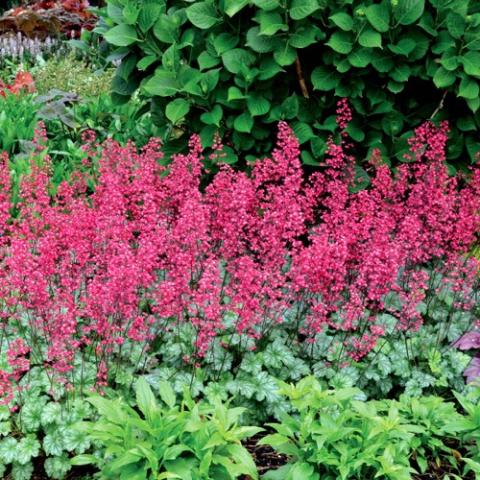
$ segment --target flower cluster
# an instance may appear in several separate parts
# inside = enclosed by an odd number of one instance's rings
[[[343,143],[330,142],[324,169],[306,180],[300,167],[298,142],[285,122],[280,124],[277,147],[270,158],[257,161],[248,175],[223,164],[206,189],[202,184],[202,147],[198,136],[191,137],[189,154],[175,155],[168,166],[163,166],[159,141],[153,140],[139,152],[132,143],[123,147],[109,140],[102,148],[95,193],[87,196],[87,178],[80,174],[60,186],[53,201],[49,194],[49,162],[32,163],[32,170],[22,183],[17,218],[9,220],[10,200],[6,157],[0,173],[1,268],[0,277],[3,328],[12,336],[24,339],[20,344],[10,343],[7,354],[12,372],[0,372],[5,400],[12,400],[8,382],[29,368],[26,354],[49,370],[49,378],[71,388],[75,368],[87,356],[96,360],[98,386],[108,382],[108,371],[125,344],[141,344],[143,353],[153,341],[187,321],[194,329],[192,362],[202,361],[216,335],[232,332],[255,340],[267,336],[278,324],[288,322],[298,331],[297,341],[314,342],[324,330],[338,332],[345,358],[362,359],[386,333],[381,317],[386,313],[397,319],[396,329],[415,332],[424,321],[418,306],[430,295],[446,289],[454,292],[454,308],[469,309],[478,271],[477,261],[466,255],[479,228],[480,171],[474,170],[468,178],[450,177],[444,164],[448,127],[426,123],[417,130],[411,142],[410,161],[392,172],[376,153],[370,187],[356,193],[354,160]],[[347,103],[339,105],[342,129],[350,117]],[[95,138],[88,138],[85,155],[98,155]],[[221,158],[221,142],[215,141],[215,157]],[[221,344],[228,349],[228,339]]]

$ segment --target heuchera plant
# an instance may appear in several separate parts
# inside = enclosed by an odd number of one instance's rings
[[[480,330],[474,330],[469,332],[468,332],[458,339],[453,345],[461,350],[475,350],[480,351]],[[480,354],[477,354],[471,361],[464,373],[467,378],[468,383],[476,382],[480,382]]]
[[[334,331],[339,363],[363,358],[386,333],[381,314],[386,312],[395,318],[397,331],[417,331],[423,320],[417,306],[445,287],[454,292],[453,309],[471,310],[479,262],[466,255],[479,228],[480,170],[473,170],[468,178],[449,176],[444,165],[448,126],[426,123],[417,129],[410,143],[409,161],[393,172],[375,154],[371,161],[373,181],[369,189],[357,191],[353,182],[355,163],[345,134],[338,145],[331,140],[323,169],[305,180],[300,164],[298,142],[285,122],[279,125],[278,145],[271,157],[255,163],[249,175],[224,165],[206,188],[202,186],[202,147],[198,136],[191,137],[189,154],[174,156],[169,166],[162,166],[159,141],[153,140],[138,153],[133,143],[123,146],[107,141],[98,160],[95,139],[88,138],[85,163],[100,162],[95,193],[87,195],[88,175],[79,174],[60,186],[52,201],[49,192],[49,160],[32,163],[32,172],[23,180],[16,218],[12,218],[8,161],[4,154],[1,172],[0,225],[1,264],[0,275],[5,366],[1,372],[1,395],[6,403],[21,395],[21,380],[33,366],[44,369],[53,388],[62,384],[65,390],[82,389],[85,360],[95,362],[96,388],[102,387],[124,351],[138,346],[142,356],[154,340],[161,343],[163,334],[188,321],[194,328],[194,354],[184,359],[195,366],[208,353],[212,338],[221,335],[226,350],[233,335],[241,335],[250,349],[281,323],[290,322],[298,331],[295,341],[313,345],[317,335],[326,330]],[[344,100],[338,106],[338,125],[343,131],[352,115]],[[222,147],[218,138],[209,161],[222,161]],[[36,148],[41,155],[43,131]],[[436,275],[443,279],[440,286],[432,278]]]

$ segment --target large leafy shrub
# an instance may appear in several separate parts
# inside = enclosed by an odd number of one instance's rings
[[[349,128],[350,135],[363,146],[362,153],[375,147],[389,153],[389,159],[402,161],[414,128],[431,115],[445,116],[452,121],[453,134],[447,159],[473,158],[478,150],[474,135],[478,125],[480,62],[480,12],[477,2],[465,0],[383,0],[379,3],[368,0],[207,0],[192,2],[177,0],[109,0],[99,30],[115,49],[114,56],[123,59],[112,84],[114,99],[125,102],[138,88],[154,114],[166,140],[185,139],[191,131],[200,132],[204,143],[211,142],[218,129],[230,148],[228,161],[235,162],[235,153],[265,154],[272,147],[276,122],[281,119],[289,121],[302,146],[304,163],[316,165],[324,157],[326,136],[335,129],[335,97],[349,97],[357,115]]]

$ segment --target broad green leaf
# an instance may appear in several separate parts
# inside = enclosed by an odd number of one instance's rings
[[[163,42],[168,44],[172,44],[176,42],[178,38],[178,27],[172,17],[165,14],[161,14],[158,20],[154,26],[153,32],[156,38]]]
[[[368,6],[365,10],[366,17],[373,28],[380,32],[385,33],[389,31],[390,25],[390,9],[387,1],[384,1],[380,4],[376,4]]]
[[[34,435],[28,435],[20,440],[16,448],[16,453],[15,460],[19,463],[23,465],[27,464],[31,459],[38,456],[40,451],[40,444]]]
[[[402,38],[396,45],[392,44],[389,44],[388,47],[392,52],[401,55],[408,56],[411,52],[415,50],[416,44],[416,43],[413,39],[409,38]]]
[[[319,9],[320,5],[319,6],[318,0],[292,0],[289,12],[290,16],[293,20],[299,20],[303,19],[307,17]]]
[[[176,396],[171,386],[168,382],[164,381],[160,381],[158,390],[160,397],[165,404],[170,408],[174,407],[176,403]],[[188,101],[187,104],[188,108],[184,114],[183,117],[188,113],[189,108]],[[221,107],[217,105],[213,108],[217,107],[220,108],[220,118],[221,116]],[[185,105],[182,110],[185,111]]]
[[[249,0],[225,0],[225,13],[230,17],[232,17],[246,6],[249,4]]]
[[[337,26],[341,29],[345,31],[351,31],[353,27],[353,21],[352,17],[348,14],[343,12],[339,12],[330,16],[329,19]]]
[[[462,76],[462,80],[461,80],[458,92],[458,96],[463,97],[467,99],[474,99],[479,97],[479,87],[478,82],[471,78],[466,76]]]
[[[296,50],[288,45],[286,42],[283,46],[277,48],[273,54],[276,61],[280,66],[287,66],[292,64],[295,60],[297,56]]]
[[[453,11],[448,13],[446,21],[448,31],[452,37],[456,39],[460,39],[463,35],[465,31],[466,26],[466,22],[465,17],[458,13]]]
[[[136,42],[139,42],[140,40],[137,36],[137,32],[133,26],[125,24],[120,24],[107,31],[104,36],[107,42],[113,45],[118,46],[128,46]]]
[[[192,24],[201,29],[206,29],[210,28],[214,25],[220,21],[220,19],[217,15],[215,7],[211,1],[200,1],[193,4],[186,9],[187,18]]]
[[[470,98],[466,100],[469,109],[473,112],[476,112],[480,107],[480,98],[476,97],[478,98]]]
[[[292,124],[292,128],[297,138],[300,145],[304,144],[315,136],[309,124],[302,122],[296,122]]]
[[[140,9],[137,3],[129,0],[123,10],[123,16],[125,20],[125,24],[126,23],[130,25],[134,25],[137,21],[140,11]]]
[[[260,8],[261,9],[267,11],[269,11],[277,9],[280,5],[280,0],[253,0],[253,4]]]
[[[465,74],[475,76],[480,76],[480,52],[469,51],[464,55],[461,58],[464,68]]]
[[[239,48],[235,48],[226,52],[222,55],[222,59],[225,67],[229,72],[236,74],[240,72],[242,68],[251,66],[254,62],[256,58],[253,53],[247,50]]]
[[[151,95],[156,95],[164,97],[171,96],[175,95],[179,90],[180,86],[177,80],[177,75],[173,72],[161,70],[157,70],[155,74],[145,83],[144,88],[147,93]]]
[[[315,90],[328,91],[335,89],[340,81],[340,76],[334,71],[327,68],[323,66],[319,66],[314,69],[312,73],[311,78],[312,83]]]
[[[229,87],[227,95],[227,100],[229,101],[240,100],[245,98],[245,96],[242,92],[238,87]]]
[[[220,123],[223,116],[223,111],[221,106],[217,104],[213,108],[210,112],[206,112],[201,115],[200,118],[205,124],[210,125],[214,125],[218,127],[220,127]]]
[[[232,35],[228,33],[221,33],[214,38],[213,43],[216,52],[220,57],[224,53],[236,47],[239,40],[237,36]]]
[[[318,480],[318,475],[315,475],[315,471],[313,465],[306,463],[302,462],[302,463],[298,462],[293,465],[289,477],[292,480]]]
[[[235,118],[234,123],[234,129],[239,132],[246,133],[250,133],[253,127],[253,119],[249,113],[245,112]]]
[[[151,420],[154,416],[158,408],[157,402],[150,386],[144,377],[140,377],[137,381],[135,388],[137,406],[147,419]],[[174,125],[187,114],[189,110],[189,103],[183,99],[175,99],[166,106],[166,116]]]
[[[326,44],[335,51],[342,54],[348,54],[351,52],[353,45],[353,41],[352,37],[349,33],[341,31],[343,32],[335,32]]]
[[[259,23],[260,27],[260,34],[270,36],[275,34],[279,31],[287,31],[289,27],[285,24],[284,19],[278,12],[273,12],[259,11],[255,17],[255,20]]]
[[[348,55],[348,60],[352,66],[359,68],[363,68],[367,66],[370,62],[370,52],[368,48],[357,48]]]
[[[144,71],[150,66],[157,61],[157,56],[155,55],[148,55],[139,60],[137,64],[137,68],[141,71]]]
[[[424,11],[425,7],[425,0],[399,0],[393,8],[394,16],[398,23],[402,25],[409,25],[415,23],[422,15]]]
[[[305,26],[301,26],[296,29],[295,32],[290,35],[288,41],[291,46],[295,48],[305,48],[317,42],[317,37],[323,35],[320,29],[314,25],[307,25]]]
[[[141,10],[138,17],[138,23],[141,30],[145,33],[157,22],[161,13],[163,9],[163,5],[156,0],[143,0]]]
[[[381,34],[376,31],[368,28],[363,30],[359,37],[359,44],[364,47],[373,48],[377,47],[380,48],[382,47],[382,39]]]
[[[258,94],[252,94],[247,99],[247,106],[252,117],[257,116],[265,115],[269,111],[270,107],[270,102],[264,97]]]
[[[219,64],[221,60],[217,57],[210,55],[207,51],[203,51],[198,57],[197,60],[200,70],[205,70],[213,67]]]
[[[258,75],[259,80],[267,80],[273,77],[279,73],[284,71],[272,57],[267,57],[262,60],[259,69],[259,77]]]
[[[266,36],[260,34],[260,28],[256,26],[249,29],[246,36],[247,41],[246,46],[250,47],[254,51],[260,53],[266,53],[275,50],[276,47],[278,47],[280,40],[273,36]]]

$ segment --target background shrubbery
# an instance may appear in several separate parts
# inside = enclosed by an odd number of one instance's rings
[[[326,136],[334,130],[335,97],[348,97],[356,112],[348,133],[361,145],[360,151],[365,155],[371,148],[381,148],[393,162],[402,161],[413,128],[430,116],[450,119],[453,131],[447,159],[457,165],[473,159],[479,148],[476,142],[478,122],[480,63],[480,8],[477,2],[465,0],[385,0],[378,2],[367,0],[238,0],[185,2],[148,0],[111,0],[103,14],[104,24],[98,29],[116,49],[115,56],[124,57],[112,84],[115,101],[124,102],[138,89],[168,141],[185,140],[190,132],[201,132],[203,142],[210,143],[216,130],[226,137],[231,150],[227,161],[236,162],[235,153],[264,154],[272,147],[276,121],[289,120],[302,145],[304,164],[316,165],[323,159]]]

